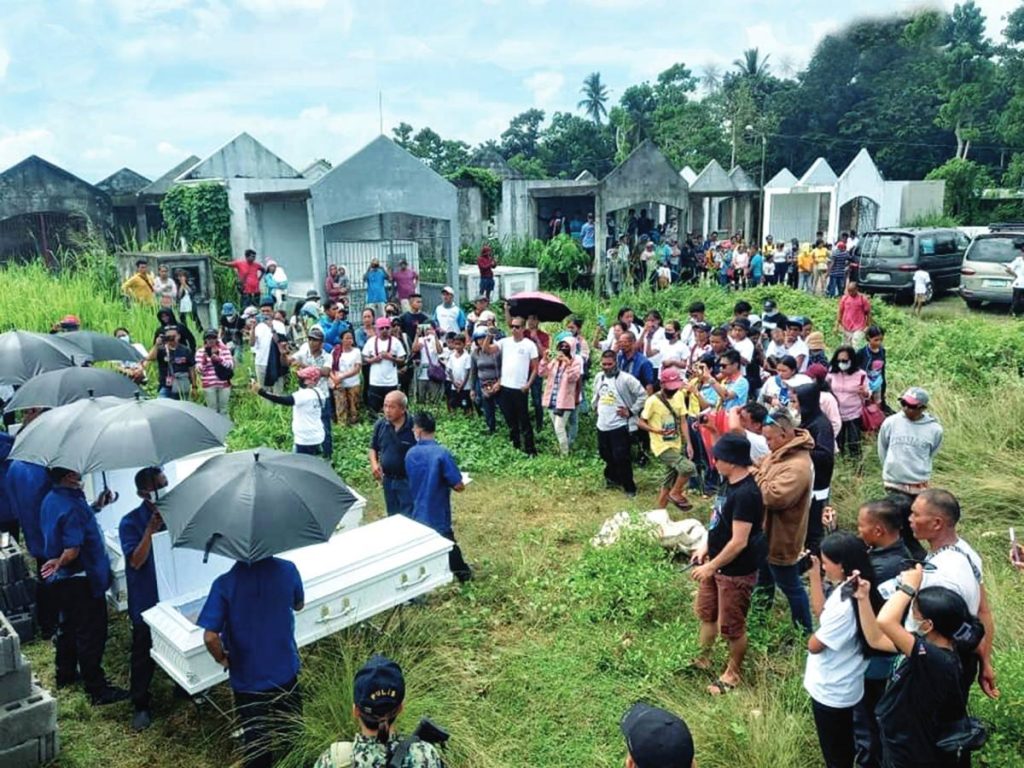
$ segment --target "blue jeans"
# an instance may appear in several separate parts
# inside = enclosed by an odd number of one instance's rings
[[[489,433],[493,434],[496,430],[496,411],[498,406],[497,401],[497,396],[485,397],[478,378],[474,385],[474,389],[476,394],[476,402],[484,418]]]
[[[179,400],[180,398],[178,394],[172,391],[171,387],[165,386],[161,386],[158,390],[158,398],[164,398],[168,399]]]
[[[335,409],[333,396],[333,392],[329,390],[327,397],[324,400],[321,410],[321,418],[325,433],[325,437],[322,446],[322,455],[330,462],[333,452],[333,445],[332,426],[335,414]]]
[[[845,275],[832,275],[830,274],[828,278],[828,284],[826,293],[828,297],[835,298],[841,296],[845,289]]]
[[[398,514],[403,514],[411,518],[413,513],[413,502],[408,480],[407,478],[393,478],[385,476],[382,481],[387,513],[390,516]]]
[[[567,423],[567,431],[568,441],[570,448],[574,443],[578,435],[579,423],[579,412],[581,407],[587,402],[585,398],[578,407],[569,412]]]
[[[797,564],[782,566],[763,562],[759,569],[755,593],[758,603],[768,608],[774,603],[774,592],[776,586],[782,591],[788,601],[794,625],[802,627],[808,635],[813,631],[809,599],[808,594],[801,580],[801,575]]]
[[[294,444],[294,453],[309,455],[321,455],[321,445],[302,445]]]
[[[809,272],[799,272],[799,289],[806,292],[811,293],[813,292],[813,273]]]

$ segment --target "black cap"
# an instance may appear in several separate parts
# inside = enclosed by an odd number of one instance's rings
[[[764,313],[769,315],[774,314],[777,310],[777,305],[775,301],[771,299],[768,299],[763,302],[763,307]]]
[[[626,712],[620,723],[620,728],[626,740],[627,748],[637,768],[691,768],[694,758],[694,745],[691,733],[683,720],[670,712],[638,701]]]
[[[747,332],[749,332],[751,328],[751,324],[749,319],[743,318],[736,318],[730,322],[731,327],[739,327],[743,329]]]
[[[706,332],[711,332],[711,324],[704,322],[699,322],[701,323],[696,323],[692,326],[694,330],[700,330]]]
[[[400,667],[393,661],[376,653],[356,674],[353,689],[355,705],[363,715],[372,718],[383,718],[393,713],[404,702],[405,688],[404,679]]]
[[[789,317],[785,323],[786,327],[795,327],[802,328],[805,323],[805,319],[799,316],[795,316],[793,317]]]
[[[273,298],[269,297],[264,297],[260,302],[260,307],[268,307],[272,308],[275,306],[275,302]]]
[[[215,328],[209,328],[204,331],[203,337],[204,339],[215,338],[219,337],[219,331]]]
[[[752,466],[750,441],[745,437],[737,434],[727,433],[720,437],[713,447],[714,459],[740,466]]]

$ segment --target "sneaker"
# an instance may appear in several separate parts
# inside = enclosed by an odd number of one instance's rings
[[[108,684],[97,693],[91,695],[91,702],[93,706],[103,706],[116,703],[127,700],[130,696],[129,692],[122,688],[112,686]]]
[[[626,497],[631,499],[636,498],[637,494],[636,491],[625,491],[625,495]]]
[[[131,727],[133,731],[140,732],[150,727],[152,723],[151,713],[147,710],[137,710],[133,717]]]

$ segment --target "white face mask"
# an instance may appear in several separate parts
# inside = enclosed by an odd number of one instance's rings
[[[838,363],[838,368],[843,371],[849,370],[851,366],[851,363],[847,361],[843,361]]]
[[[130,341],[130,337],[127,335],[123,335],[118,337],[121,340],[125,343],[131,343]]]

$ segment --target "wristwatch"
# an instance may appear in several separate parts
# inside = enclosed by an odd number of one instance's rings
[[[907,584],[901,583],[897,585],[897,589],[903,592],[912,598],[916,596],[917,590]]]

